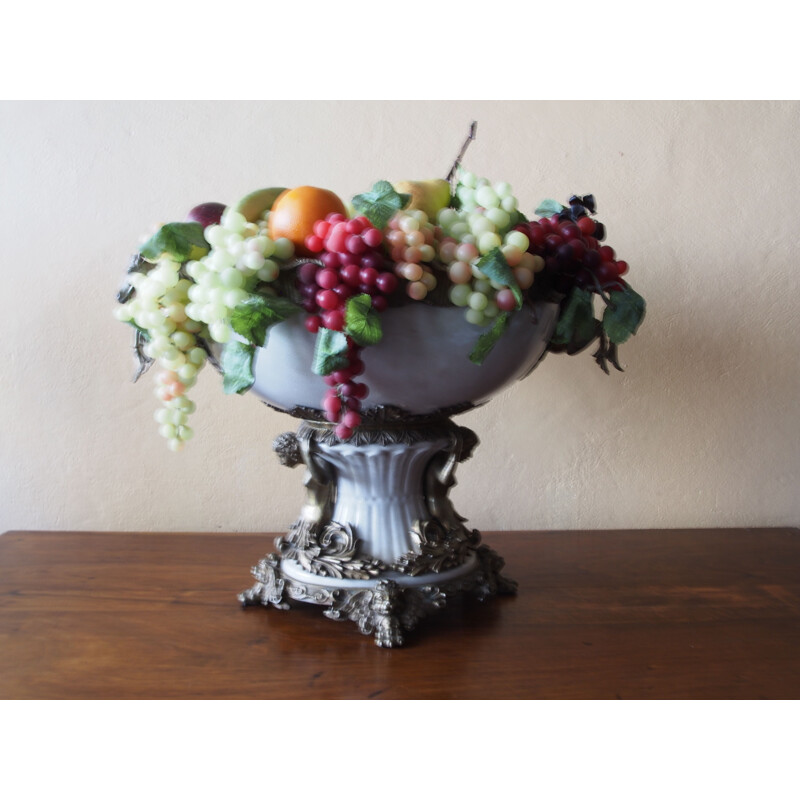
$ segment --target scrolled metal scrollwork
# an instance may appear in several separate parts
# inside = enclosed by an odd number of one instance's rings
[[[471,531],[461,524],[456,528],[446,528],[437,520],[416,521],[410,533],[416,550],[400,557],[393,563],[393,568],[400,572],[413,576],[428,573],[440,573],[464,564],[480,542],[480,533],[476,530]]]
[[[497,594],[512,594],[516,592],[516,583],[499,575],[505,561],[489,547],[482,545],[477,549],[475,569],[458,578],[434,585],[400,586],[395,580],[383,579],[365,588],[339,588],[317,585],[288,576],[281,570],[281,558],[273,554],[262,559],[252,572],[258,581],[250,590],[238,596],[243,605],[271,605],[283,609],[289,608],[288,600],[327,606],[324,615],[330,619],[339,621],[348,620],[355,622],[362,634],[373,635],[377,646],[390,648],[402,646],[405,641],[404,632],[412,631],[422,618],[444,607],[448,598],[462,594],[472,594],[482,601]]]
[[[296,560],[304,570],[311,574],[335,578],[364,579],[376,577],[386,569],[386,565],[378,559],[360,557],[358,540],[350,526],[344,526],[331,522],[325,525],[298,520],[292,527],[288,536],[276,539],[276,546],[282,556]]]
[[[463,524],[466,519],[457,513],[448,495],[456,483],[455,467],[470,457],[479,440],[475,433],[468,428],[451,424],[448,430],[448,445],[432,457],[425,470],[424,481],[425,501],[430,518],[416,521],[410,533],[415,550],[400,557],[393,566],[399,571],[413,576],[429,572],[438,573],[462,565],[480,544],[480,533],[476,530],[470,530]]]
[[[306,495],[299,517],[291,527],[286,537],[276,539],[276,547],[283,557],[295,559],[308,573],[336,578],[365,579],[376,577],[387,566],[378,559],[361,557],[359,541],[351,527],[338,524],[331,519],[336,496],[336,481],[334,469],[318,452],[313,428],[302,426],[299,434],[281,434],[273,446],[282,463],[291,468],[303,463],[306,467],[304,478]]]

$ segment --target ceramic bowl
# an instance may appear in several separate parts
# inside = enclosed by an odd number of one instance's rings
[[[513,315],[509,327],[481,365],[471,363],[469,355],[482,333],[489,329],[467,323],[462,308],[430,306],[419,303],[386,310],[381,315],[383,337],[380,343],[363,349],[364,374],[360,378],[369,386],[369,394],[362,404],[364,409],[391,405],[414,415],[430,414],[438,411],[479,405],[516,380],[527,375],[541,358],[557,322],[558,306],[553,303],[539,303],[533,308],[525,307]],[[311,371],[316,337],[305,329],[301,314],[271,328],[265,346],[257,351],[254,367],[255,381],[251,391],[268,404],[284,411],[303,408],[319,410],[327,387],[323,379]]]

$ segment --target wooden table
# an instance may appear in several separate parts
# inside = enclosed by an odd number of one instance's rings
[[[239,607],[235,595],[252,584],[248,568],[271,548],[271,535],[169,533],[9,532],[0,537],[0,698],[484,698],[800,698],[800,529],[768,529],[487,533],[483,539],[507,559],[506,573],[519,581],[519,595],[486,601],[458,600],[420,624],[403,649],[379,649],[351,623],[329,621],[313,606],[286,611]]]

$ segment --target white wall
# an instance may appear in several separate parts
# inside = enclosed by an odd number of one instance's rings
[[[181,454],[170,453],[156,432],[150,376],[133,386],[129,328],[113,320],[114,296],[139,237],[158,221],[180,220],[191,206],[208,199],[229,202],[260,186],[315,184],[349,197],[379,180],[444,176],[473,117],[480,126],[465,165],[494,180],[509,179],[529,214],[541,198],[594,192],[613,247],[631,264],[630,283],[648,299],[648,316],[638,335],[620,350],[627,372],[605,377],[587,352],[574,357],[550,355],[533,375],[484,407],[459,418],[483,439],[473,459],[461,468],[455,496],[460,511],[481,529],[797,525],[799,515],[800,265],[797,258],[800,105],[796,103],[559,102],[437,103],[52,103],[0,104],[1,282],[0,327],[0,529],[189,530],[280,531],[292,521],[302,495],[299,472],[280,467],[270,448],[275,434],[294,428],[294,420],[264,408],[254,397],[223,396],[218,375],[207,369],[194,391],[196,437]]]

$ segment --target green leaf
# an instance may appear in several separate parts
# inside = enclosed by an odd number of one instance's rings
[[[156,261],[163,255],[167,255],[177,261],[181,262],[202,257],[210,248],[203,235],[203,227],[198,223],[190,222],[188,223],[169,223],[161,227],[140,249],[140,254],[145,258],[151,261]]]
[[[501,312],[496,318],[494,324],[491,329],[481,335],[469,356],[470,361],[478,365],[482,364],[506,330],[510,320],[511,312]]]
[[[411,195],[398,193],[389,181],[378,181],[373,186],[372,191],[355,196],[352,201],[355,209],[361,214],[367,217],[376,228],[383,229],[395,213],[405,207],[411,200]]]
[[[511,229],[515,226],[520,224],[529,222],[525,214],[518,209],[515,209],[511,215]]]
[[[557,346],[564,346],[574,342],[591,341],[595,335],[595,322],[592,298],[592,293],[587,290],[575,287],[572,292],[559,318],[551,343]]]
[[[490,280],[510,288],[517,302],[517,309],[520,308],[523,302],[523,296],[520,288],[515,278],[512,270],[498,246],[479,259],[475,266]]]
[[[244,394],[253,384],[255,379],[253,372],[253,360],[255,352],[255,346],[237,341],[230,341],[223,346],[220,362],[220,367],[223,373],[223,390],[225,394]]]
[[[135,320],[127,320],[127,324],[131,325],[146,341],[150,342],[150,336],[149,332],[145,329],[136,324]]]
[[[602,320],[603,328],[611,343],[616,344],[624,343],[631,335],[635,334],[645,315],[646,305],[644,299],[627,285],[621,291],[611,292],[609,296],[611,304],[606,307]]]
[[[552,199],[545,199],[538,206],[534,213],[541,217],[549,217],[562,211],[566,207],[562,204]]]
[[[347,352],[348,348],[347,338],[344,333],[320,327],[318,331],[312,367],[314,373],[322,376],[327,375],[336,370],[347,366],[348,362]]]
[[[253,344],[260,347],[265,343],[267,331],[271,326],[287,319],[302,310],[298,305],[283,297],[253,294],[234,308],[231,317],[231,325],[234,331],[244,337]]]
[[[372,301],[370,296],[366,294],[361,294],[348,299],[346,306],[345,319],[345,331],[359,346],[369,346],[377,344],[382,339],[382,329],[379,315],[372,307]]]

